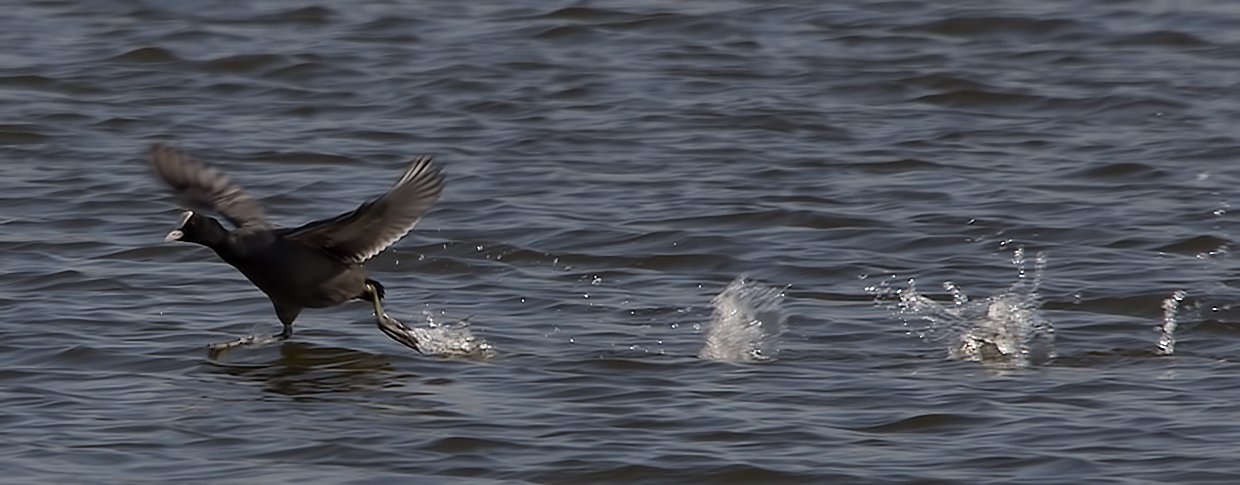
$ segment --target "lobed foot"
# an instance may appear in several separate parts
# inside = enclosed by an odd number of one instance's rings
[[[227,350],[239,347],[259,347],[286,340],[289,337],[281,333],[269,336],[246,336],[234,341],[210,344],[207,346],[212,356]]]
[[[386,335],[396,341],[412,349],[420,351],[417,346],[418,342],[412,330],[402,323],[386,315],[382,308],[381,302],[378,291],[372,291],[372,302],[374,306],[377,327]]]
[[[418,347],[418,341],[411,329],[400,322],[385,315],[377,315],[377,327],[386,335],[396,341],[412,349],[420,351]]]

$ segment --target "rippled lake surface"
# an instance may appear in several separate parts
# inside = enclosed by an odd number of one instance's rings
[[[1240,323],[1231,204],[1240,181],[1240,6],[1228,1],[1055,1],[637,2],[156,1],[22,1],[0,15],[0,302],[0,464],[7,482],[40,483],[1139,483],[1229,483],[1235,480],[1240,429]],[[302,313],[293,340],[211,359],[205,345],[280,328],[266,297],[199,245],[159,243],[177,220],[177,203],[144,166],[146,146],[167,139],[226,170],[287,226],[336,215],[383,191],[416,154],[434,154],[448,174],[445,194],[414,232],[366,265],[388,289],[387,312],[405,322],[464,318],[491,355],[452,357],[419,354],[384,337],[365,302]]]

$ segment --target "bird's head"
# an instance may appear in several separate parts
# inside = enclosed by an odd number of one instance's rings
[[[227,232],[220,223],[211,217],[199,215],[192,211],[186,211],[181,216],[177,228],[167,234],[163,242],[181,241],[195,243],[210,246],[220,241],[226,236]]]

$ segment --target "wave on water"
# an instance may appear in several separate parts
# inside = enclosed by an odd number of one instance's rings
[[[949,281],[943,283],[943,288],[952,294],[954,300],[949,304],[937,303],[918,292],[914,280],[910,279],[907,288],[894,287],[886,282],[866,289],[876,296],[877,303],[888,308],[905,323],[911,333],[946,346],[951,359],[987,362],[1003,366],[1020,367],[1045,364],[1055,357],[1053,325],[1040,314],[1041,302],[1037,292],[1046,263],[1045,255],[1040,253],[1036,256],[1032,275],[1027,272],[1024,252],[1022,248],[1015,251],[1012,262],[1018,269],[1018,280],[1001,294],[978,301],[971,300],[961,289]]]
[[[707,326],[704,345],[698,354],[700,359],[726,361],[759,361],[771,359],[771,355],[777,351],[778,337],[783,331],[786,318],[782,310],[782,303],[785,296],[783,289],[766,286],[749,280],[743,275],[734,280],[712,300],[713,309],[711,319]]]

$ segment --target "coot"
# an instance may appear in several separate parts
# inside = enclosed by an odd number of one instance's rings
[[[269,297],[283,326],[283,332],[264,339],[249,338],[210,346],[216,351],[241,345],[285,340],[292,335],[294,321],[303,308],[329,307],[355,299],[372,301],[381,330],[403,344],[414,348],[412,335],[392,335],[391,325],[385,326],[380,301],[383,297],[383,286],[369,277],[361,264],[406,235],[440,196],[444,182],[440,167],[428,156],[415,159],[396,183],[382,196],[342,215],[309,223],[297,228],[281,228],[267,221],[261,206],[220,171],[167,144],[157,143],[151,147],[149,161],[156,174],[179,194],[190,210],[183,213],[178,227],[167,235],[165,242],[182,241],[200,244],[211,249],[223,260],[237,269]],[[230,230],[214,218],[198,212],[204,210],[216,211],[234,227]]]

